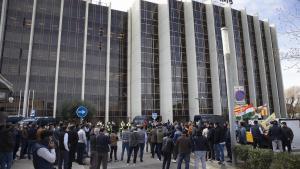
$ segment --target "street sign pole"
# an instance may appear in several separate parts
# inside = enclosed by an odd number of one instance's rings
[[[222,38],[223,48],[224,60],[226,79],[227,93],[228,105],[228,109],[230,128],[231,146],[232,158],[232,162],[234,166],[236,163],[236,156],[234,151],[234,147],[236,144],[235,128],[234,123],[235,121],[233,113],[234,111],[234,84],[233,86],[234,79],[232,71],[233,66],[231,64],[231,55],[229,45],[228,28],[224,27],[222,28],[221,29]]]

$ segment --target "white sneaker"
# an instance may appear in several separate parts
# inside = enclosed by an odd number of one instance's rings
[[[172,159],[172,162],[174,163],[178,162],[176,160]]]
[[[134,167],[137,165],[134,163],[133,166]]]

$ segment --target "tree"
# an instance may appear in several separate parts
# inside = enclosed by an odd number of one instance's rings
[[[91,104],[89,102],[77,100],[71,100],[73,101],[69,101],[63,102],[58,110],[58,114],[64,119],[62,120],[79,120],[79,119],[76,114],[76,111],[79,106],[83,106],[87,108],[88,109],[88,113],[85,119],[91,120],[94,116],[96,113],[96,108]]]
[[[294,118],[298,112],[299,114],[300,112],[300,86],[294,86],[285,90],[286,102],[287,112],[289,116],[289,117]]]
[[[287,46],[288,50],[280,52],[280,56],[282,61],[285,61],[285,69],[293,69],[297,71],[298,72],[300,72],[300,0],[298,0],[294,3],[286,2],[291,6],[293,6],[293,8],[284,9],[283,7],[278,9],[277,10],[278,19],[280,24],[278,25],[278,29],[281,36],[285,36],[290,42],[289,44],[294,44],[291,46]]]

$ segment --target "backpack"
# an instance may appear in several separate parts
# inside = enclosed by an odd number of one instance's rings
[[[162,153],[171,153],[172,149],[171,151],[172,148],[172,146],[173,142],[172,139],[168,138],[164,139],[163,141],[162,150],[161,148]]]

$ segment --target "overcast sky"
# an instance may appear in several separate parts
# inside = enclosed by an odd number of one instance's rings
[[[289,29],[290,25],[283,22],[288,19],[291,19],[291,23],[295,25],[300,29],[300,18],[296,21],[290,18],[291,12],[294,13],[298,12],[298,16],[300,16],[300,0],[233,0],[233,8],[241,9],[246,7],[247,13],[253,15],[258,14],[260,19],[265,20],[269,20],[270,23],[276,25],[277,29],[278,37],[280,52],[286,52],[290,48],[300,48],[299,40],[295,40],[290,36],[288,36],[285,32]],[[283,75],[284,87],[286,88],[297,85],[300,86],[300,72],[298,72],[294,69],[287,69],[290,65],[296,63],[286,62],[282,62],[282,71]],[[107,2],[111,1],[112,5],[112,8],[125,11],[130,7],[134,0],[101,0],[103,2]],[[159,2],[159,0],[147,0],[154,2]],[[95,2],[100,1],[98,0],[92,0]],[[196,0],[201,2],[202,0]],[[300,61],[298,61],[298,62],[300,66]]]

